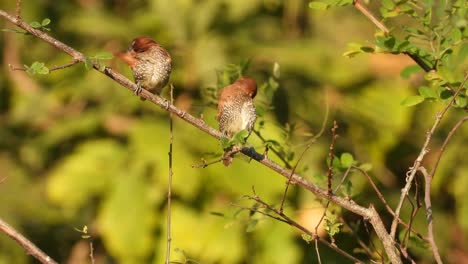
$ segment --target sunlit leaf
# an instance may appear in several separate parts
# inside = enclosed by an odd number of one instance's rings
[[[404,106],[408,107],[416,105],[422,103],[424,101],[424,97],[415,95],[405,98],[401,103],[401,105]]]

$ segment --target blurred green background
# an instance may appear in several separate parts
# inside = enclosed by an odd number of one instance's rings
[[[320,12],[309,9],[305,0],[204,0],[150,0],[146,1],[98,0],[53,1],[23,1],[23,18],[28,22],[51,18],[51,35],[89,56],[102,51],[115,52],[125,50],[135,36],[148,35],[156,40],[173,55],[173,70],[171,81],[175,86],[175,104],[216,128],[216,109],[205,102],[203,90],[216,85],[216,70],[251,59],[246,75],[254,78],[261,84],[268,80],[275,62],[281,66],[281,77],[272,102],[275,107],[262,118],[266,126],[261,131],[262,137],[280,142],[291,155],[293,165],[310,140],[324,127],[325,131],[311,146],[296,170],[313,183],[323,185],[332,121],[337,120],[339,125],[336,155],[349,151],[358,162],[372,164],[371,174],[392,207],[396,205],[407,171],[419,152],[427,131],[442,103],[426,103],[410,108],[401,106],[400,102],[415,91],[423,81],[421,74],[407,80],[400,77],[400,70],[414,63],[405,56],[385,55],[364,55],[351,59],[342,56],[348,42],[362,42],[373,37],[374,26],[351,7]],[[19,66],[37,61],[45,62],[48,67],[69,63],[71,58],[33,37],[3,31],[0,37],[2,67],[0,77],[0,217],[12,225],[60,263],[89,263],[88,246],[93,240],[95,263],[162,263],[165,256],[166,212],[169,130],[167,113],[148,102],[144,102],[102,74],[86,70],[82,64],[46,75],[29,76],[25,72],[9,70],[8,64]],[[236,205],[249,206],[243,195],[252,193],[252,185],[262,198],[272,204],[279,205],[285,185],[283,178],[255,162],[239,156],[228,169],[219,163],[204,169],[193,169],[192,165],[218,158],[222,153],[219,142],[176,118],[174,128],[174,168],[172,227],[173,261],[195,260],[201,263],[312,263],[316,261],[314,245],[305,242],[298,231],[282,223],[257,215],[251,216]],[[464,196],[468,182],[467,141],[468,129],[466,125],[458,131],[446,150],[432,186],[436,238],[442,255],[449,263],[460,263],[468,260],[468,200]],[[313,229],[323,211],[323,205],[311,194],[295,186],[290,189],[285,210],[292,218]],[[365,206],[374,203],[388,225],[391,220],[364,177],[356,172],[347,181],[352,197]],[[461,110],[450,110],[433,139],[425,166],[432,169],[437,151],[451,128],[464,114]],[[0,235],[0,263],[36,263],[17,244],[4,235]],[[349,231],[344,228],[335,238],[337,245],[361,259],[368,260]],[[326,263],[349,263],[346,259],[320,245],[321,259]],[[432,263],[430,251],[410,245],[411,254],[422,263]],[[426,235],[425,212],[421,209],[414,222],[414,229]],[[130,69],[117,59],[103,62],[131,78]],[[366,233],[361,222],[358,233],[367,245],[377,238]],[[264,149],[262,141],[253,134],[248,142],[260,152]],[[14,13],[15,1],[2,1],[0,8]],[[350,223],[360,222],[357,216],[343,212],[343,217]],[[88,226],[92,239],[85,239],[78,230]],[[402,214],[407,220],[411,209],[407,203]],[[1,28],[14,28],[8,22],[0,21]],[[271,152],[269,157],[283,163]],[[167,87],[162,96],[168,97]],[[418,178],[420,188],[424,180]]]

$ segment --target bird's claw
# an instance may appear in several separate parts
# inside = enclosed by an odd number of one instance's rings
[[[142,91],[142,87],[140,83],[137,83],[137,87],[134,91],[134,94],[137,96],[139,96]]]

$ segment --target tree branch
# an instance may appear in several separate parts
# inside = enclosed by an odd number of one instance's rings
[[[358,10],[372,22],[375,26],[381,30],[386,34],[390,34],[390,30],[381,22],[377,19],[373,13],[362,3],[362,0],[354,0],[353,3],[354,7]],[[432,67],[430,66],[419,57],[416,55],[407,52],[403,52],[408,56],[415,62],[426,72],[432,71]]]
[[[297,174],[281,166],[262,155],[249,148],[243,148],[241,152],[288,179],[291,177],[291,182],[299,185],[319,197],[324,198],[344,208],[369,220],[375,230],[377,235],[382,242],[386,252],[391,262],[397,264],[402,263],[398,251],[394,245],[393,237],[388,234],[382,221],[372,205],[368,208],[362,206],[351,200],[331,194]],[[142,89],[140,96],[157,105],[164,110],[169,112],[175,115],[206,133],[218,139],[221,137],[221,133],[217,130],[207,125],[203,120],[196,118],[188,113],[177,108],[164,98],[154,95],[148,91]],[[0,9],[0,16],[56,48],[70,55],[76,61],[85,62],[86,56],[78,51],[41,31],[32,27],[4,11]],[[97,64],[93,64],[94,69],[106,75],[115,81],[133,92],[138,88],[135,84],[122,75],[107,67],[103,69]]]
[[[426,139],[420,152],[413,165],[407,173],[406,182],[406,186],[402,189],[399,202],[396,208],[394,218],[391,227],[390,235],[393,239],[395,236],[398,220],[403,203],[411,187],[414,178],[417,171],[420,166],[422,161],[425,156],[429,151],[428,146],[433,134],[440,123],[442,118],[448,110],[453,104],[456,98],[461,91],[464,86],[466,82],[468,77],[468,72],[463,81],[458,88],[449,103],[445,106],[443,110],[437,114],[433,125],[431,129],[427,132]]]
[[[428,225],[428,239],[432,249],[433,255],[437,263],[437,264],[441,264],[443,263],[441,258],[439,252],[437,245],[435,241],[433,230],[432,204],[431,201],[431,188],[432,178],[428,173],[424,167],[422,167],[418,169],[420,170],[423,175],[425,180],[425,190],[424,199],[426,207],[426,213]]]
[[[34,257],[39,261],[44,264],[59,264],[51,258],[45,253],[41,250],[25,237],[12,227],[5,222],[0,218],[0,231],[4,233],[8,236],[12,238],[14,240],[26,250],[26,252]]]

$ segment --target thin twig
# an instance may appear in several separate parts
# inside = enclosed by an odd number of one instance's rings
[[[89,255],[91,262],[91,264],[95,264],[94,251],[93,243],[91,240],[89,244],[90,249],[90,253]]]
[[[437,244],[435,240],[433,229],[432,205],[431,198],[431,185],[433,177],[429,174],[428,173],[424,167],[420,167],[419,170],[423,175],[425,180],[425,191],[424,198],[426,209],[426,214],[428,225],[427,230],[428,228],[428,237],[429,243],[431,246],[432,252],[436,262],[439,264],[443,263],[439,252]]]
[[[431,171],[430,176],[432,178],[433,178],[440,162],[442,155],[444,152],[448,143],[453,136],[454,134],[464,122],[468,120],[468,116],[465,116],[455,124],[455,125],[450,131],[440,149],[434,166]]]
[[[224,161],[226,159],[223,157],[220,158],[213,161],[207,162],[206,160],[202,159],[202,163],[200,164],[194,164],[190,166],[193,168],[205,168],[211,165]]]
[[[327,174],[327,180],[328,186],[327,184],[328,195],[332,195],[332,183],[333,171],[334,151],[334,147],[336,140],[337,137],[336,130],[338,128],[336,120],[335,120],[333,124],[333,126],[331,130],[332,132],[332,140],[329,149],[329,154],[328,152],[329,158],[329,164]]]
[[[320,252],[318,246],[318,239],[314,239],[315,246],[316,256],[317,254],[317,259],[319,264],[322,264],[321,259]]]
[[[368,173],[362,169],[353,165],[352,168],[360,172],[364,175],[365,175],[378,197],[384,205],[387,211],[393,216],[395,216],[395,214],[393,210],[388,204],[385,199],[383,195],[378,188]],[[421,239],[427,242],[428,242],[427,238],[426,238],[421,234],[415,230],[411,229],[411,231]],[[405,222],[400,218],[398,218],[398,222],[402,225],[408,229],[410,229],[411,227]]]
[[[50,72],[54,71],[59,70],[70,67],[78,63],[80,63],[80,61],[77,61],[75,60],[67,64],[56,66],[52,66],[54,67],[49,68],[49,72]]]
[[[21,0],[16,0],[16,18],[19,20],[21,20]]]
[[[348,224],[342,216],[340,216],[340,219],[344,226],[345,227],[350,230],[351,234],[356,240],[361,247],[366,253],[369,257],[370,258],[372,258],[373,253],[371,249],[366,245],[358,235],[356,231]],[[381,255],[380,257],[382,257]]]
[[[454,103],[456,98],[461,91],[465,84],[468,78],[468,72],[465,76],[463,81],[457,89],[449,103],[445,106],[443,110],[437,114],[433,125],[426,135],[426,139],[420,152],[413,165],[410,169],[406,174],[406,183],[405,187],[401,191],[400,199],[396,208],[394,218],[392,222],[390,234],[391,238],[394,239],[396,232],[398,220],[403,203],[411,187],[413,180],[418,169],[422,161],[425,156],[429,151],[428,146],[433,135],[436,129],[440,123],[443,117],[448,110]]]
[[[52,72],[58,70],[64,69],[72,66],[78,63],[81,63],[81,61],[80,61],[75,60],[71,62],[66,64],[57,66],[52,66],[54,67],[49,68],[49,72]],[[8,64],[9,68],[13,71],[27,71],[27,69],[23,67],[19,67]]]
[[[279,216],[282,222],[286,223],[300,230],[308,235],[309,235],[314,238],[314,233],[309,230],[303,226],[293,220],[285,214],[281,212],[277,209],[265,202],[256,195],[252,196],[245,196],[249,199],[253,200],[262,205],[267,209],[273,212]],[[346,252],[339,248],[335,245],[330,243],[324,239],[323,239],[319,237],[317,238],[316,238],[319,242],[325,245],[334,250],[341,255],[348,258],[356,263],[363,263],[363,262]],[[270,217],[271,216],[267,214],[263,214],[265,215]],[[280,219],[274,218],[278,221]]]
[[[173,115],[171,112],[169,115],[169,124],[170,136],[169,141],[168,164],[169,168],[168,179],[167,207],[167,236],[166,257],[166,264],[170,264],[170,259],[171,239],[172,241],[171,234],[171,210],[172,188],[173,166]],[[174,100],[173,97],[173,93],[174,87],[172,83],[170,85],[170,104],[172,105]]]
[[[293,168],[292,167],[290,163],[273,147],[268,148],[271,149],[274,154],[283,162],[285,167],[289,169]],[[265,143],[267,141],[260,133],[260,131],[254,130],[252,131],[258,136],[261,141]]]
[[[386,34],[387,34],[390,32],[386,26],[382,23],[373,15],[371,11],[367,9],[365,5],[363,4],[361,0],[354,0],[353,3],[354,6],[375,25]]]
[[[295,172],[300,162],[303,158],[308,149],[311,147],[311,144],[308,144],[301,154],[299,158],[295,164],[291,171],[290,177],[288,179],[283,195],[279,211],[282,212],[283,212],[284,205],[289,187],[291,183],[292,176]]]
[[[377,235],[382,242],[385,250],[389,258],[392,263],[402,263],[398,251],[393,244],[393,240],[385,229],[384,224],[375,210],[372,206],[368,208],[362,206],[349,199],[334,195],[329,196],[327,191],[310,182],[296,173],[294,173],[291,180],[322,199],[324,198],[350,211],[367,219],[372,224]],[[171,105],[163,98],[143,89],[140,93],[139,96],[144,98],[158,106],[162,109],[172,113],[193,126],[217,139],[221,138],[221,133],[217,130],[207,125],[203,120],[196,118],[188,113],[179,109],[173,105]],[[0,10],[0,16],[56,48],[68,54],[75,60],[82,62],[86,61],[86,56],[69,46],[52,37],[44,32],[33,28],[29,25],[17,19],[3,10]],[[288,180],[292,172],[288,169],[283,167],[262,155],[249,148],[243,148],[241,152],[274,171]],[[133,92],[137,89],[137,85],[132,82],[127,78],[109,68],[102,69],[99,64],[93,63],[93,69],[106,75],[124,87]]]
[[[8,236],[12,238],[14,240],[21,246],[25,249],[28,254],[33,256],[34,257],[40,262],[44,264],[57,264],[57,262],[50,257],[29,240],[12,227],[5,222],[0,218],[0,231],[4,233]]]

